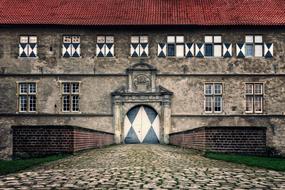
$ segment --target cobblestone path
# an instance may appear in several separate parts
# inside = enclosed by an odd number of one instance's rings
[[[31,170],[5,176],[0,176],[0,189],[206,189],[210,190],[215,189],[222,189],[226,190],[231,189],[285,189],[285,173],[247,167],[229,163],[207,159],[189,150],[169,146],[157,145],[140,145],[122,145],[114,146],[102,149],[93,150],[40,166]]]

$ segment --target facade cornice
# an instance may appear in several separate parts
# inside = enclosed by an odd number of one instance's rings
[[[31,77],[29,76],[36,77],[66,77],[70,76],[75,77],[124,77],[129,75],[125,73],[105,73],[89,74],[81,73],[83,74],[77,73],[49,73],[45,74],[35,73],[6,73],[4,74],[0,74],[0,77]],[[243,76],[254,76],[252,77],[258,76],[281,77],[285,76],[285,73],[191,73],[187,74],[183,73],[179,74],[180,73],[158,73],[157,76],[160,77],[165,77],[163,76],[172,77],[181,77],[185,76],[188,77],[193,77],[198,76],[196,77],[203,76],[227,76],[231,77],[236,76],[236,77]]]

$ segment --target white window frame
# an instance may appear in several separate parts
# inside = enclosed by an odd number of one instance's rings
[[[141,54],[142,49],[141,44],[146,43],[149,45],[149,36],[147,35],[132,35],[131,38],[131,44],[133,44],[137,43],[139,46],[139,48],[138,57],[142,57]],[[133,38],[138,38],[138,41],[137,42],[133,42]],[[146,42],[145,42],[141,39],[145,38],[146,40]],[[149,51],[148,54],[146,57],[149,57]]]
[[[38,46],[38,36],[36,35],[20,35],[19,38],[19,44],[22,43],[21,40],[22,38],[26,37],[28,41],[27,40],[28,48],[27,57],[23,57],[19,55],[18,54],[18,58],[24,59],[25,58],[37,59],[38,57],[38,47],[36,48],[37,52],[35,57],[31,57],[30,54],[29,49],[30,51],[30,44],[31,38],[35,38],[36,40],[35,44],[36,43]]]
[[[222,39],[222,35],[205,35],[204,38],[204,56],[207,58],[219,58],[223,57],[223,48]],[[206,53],[206,44],[211,44],[212,46],[212,56],[207,56]],[[216,56],[215,53],[215,46],[219,46],[221,47],[220,52],[220,56]],[[220,38],[220,40],[216,39],[219,38]]]
[[[38,98],[37,81],[18,81],[16,82],[17,88],[17,107],[18,113],[37,113],[38,111]],[[19,99],[23,96],[26,96],[27,98],[27,109],[26,111],[22,111],[21,108],[21,99]],[[31,111],[30,108],[31,108],[30,99],[31,96],[35,96],[36,101],[35,104],[35,111]],[[23,84],[27,85],[27,92],[21,92],[21,85]],[[30,92],[30,84],[34,84],[35,86],[35,92]]]
[[[264,87],[264,83],[260,82],[246,82],[245,85],[245,113],[253,114],[256,113],[258,114],[263,113],[264,109],[264,93],[265,95]],[[255,99],[256,95],[257,97],[261,97],[261,111],[256,111],[255,108]],[[252,97],[252,101],[251,105],[252,111],[248,111],[246,110],[247,102],[247,97]],[[261,85],[261,91],[263,92],[259,93],[255,93],[255,86],[257,85]],[[247,93],[246,90],[247,92],[247,85],[252,85],[252,91],[251,93]]]
[[[80,54],[79,52],[79,57],[81,57],[81,36],[79,35],[74,34],[72,35],[63,35],[62,38],[62,43],[64,43],[64,39],[68,37],[70,37],[70,43],[72,47],[71,49],[70,56],[68,57],[64,57],[63,53],[62,56],[64,58],[78,58],[74,56],[73,57],[74,53],[73,50],[72,52],[73,48],[73,44],[75,44],[74,40],[73,42],[74,38],[78,38],[79,40],[79,44],[80,44],[79,48]]]
[[[81,81],[61,81],[60,84],[61,100],[61,111],[64,113],[81,113],[80,108],[80,95]],[[74,96],[78,96],[78,111],[74,111],[73,108],[73,101],[72,97]],[[64,110],[64,96],[69,96],[69,110]],[[72,92],[72,84],[74,84],[77,83],[78,85],[78,92]],[[64,84],[69,84],[70,91],[68,92],[64,92]]]
[[[249,34],[245,36],[245,51],[244,53],[246,58],[259,57],[263,57],[264,52],[263,41],[263,35],[259,34]],[[253,54],[252,56],[248,56],[246,52],[247,52],[247,45],[252,45],[253,47]],[[256,48],[257,46],[261,46],[262,50],[261,48],[261,55],[257,56],[256,53]],[[259,37],[261,37],[261,42],[256,40]],[[252,38],[252,41],[248,41],[247,38]]]
[[[222,113],[223,111],[223,90],[224,86],[223,83],[219,82],[208,82],[204,83],[204,112],[207,113]],[[221,104],[221,110],[219,111],[215,111],[215,97],[220,97],[221,99],[220,106]],[[206,111],[206,107],[208,106],[206,106],[207,102],[206,99],[207,97],[211,97],[211,111]],[[215,93],[215,85],[218,84],[219,84],[221,88],[220,91],[220,93]],[[210,85],[211,87],[211,92],[209,95],[207,92],[206,86],[207,86]]]
[[[114,35],[98,35],[96,38],[96,44],[103,44],[104,46],[104,50],[103,54],[104,56],[102,57],[107,57],[106,44],[113,44],[114,47],[115,45],[115,39]],[[107,42],[107,38],[112,38],[112,42],[110,43]],[[103,42],[99,42],[99,38],[103,38],[102,37],[104,38]],[[114,57],[115,51],[112,57]]]
[[[166,56],[172,58],[184,58],[185,56],[185,36],[183,35],[167,35],[166,52]],[[173,55],[169,56],[168,51],[168,45],[171,45],[169,44],[174,45],[175,53],[174,57]],[[177,56],[177,46],[183,46],[183,55],[181,56]],[[170,40],[170,38],[173,38],[173,40]],[[179,39],[180,38],[182,39]]]

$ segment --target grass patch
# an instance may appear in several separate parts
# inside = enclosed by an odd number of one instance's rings
[[[235,154],[215,153],[211,152],[207,152],[205,155],[205,157],[212,159],[221,160],[225,161],[230,162],[247,165],[247,166],[251,166],[256,167],[268,169],[279,171],[285,171],[285,159],[283,158],[265,157],[257,156],[239,155]]]
[[[38,158],[23,159],[15,160],[7,160],[9,161],[4,160],[0,160],[0,175],[3,175],[20,171],[26,169],[36,166],[38,166],[45,163],[61,159],[66,157],[69,155],[52,155],[54,156],[50,156]]]

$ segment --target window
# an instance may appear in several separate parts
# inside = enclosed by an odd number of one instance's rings
[[[184,36],[167,36],[167,56],[185,57],[184,56]]]
[[[79,82],[63,82],[62,85],[62,108],[63,112],[79,112],[79,89],[80,85]]]
[[[113,57],[114,55],[114,36],[97,36],[97,40],[96,51],[98,57]]]
[[[252,56],[258,57],[262,57],[263,55],[263,39],[262,35],[247,35],[245,38],[245,56],[248,57],[254,57]]]
[[[19,51],[19,57],[37,57],[37,36],[20,36]]]
[[[63,36],[63,42],[62,53],[63,57],[80,57],[80,36],[76,35],[67,35]]]
[[[246,94],[246,113],[262,113],[263,111],[263,84],[261,83],[246,83],[246,90],[245,88]]]
[[[222,37],[220,36],[205,36],[205,56],[212,57],[212,56],[217,57],[222,57]]]
[[[131,56],[134,57],[147,57],[148,55],[148,36],[131,36]]]
[[[222,84],[220,83],[206,83],[204,87],[205,103],[204,109],[206,113],[218,113],[222,112]]]
[[[22,82],[18,83],[18,98],[19,104],[18,102],[19,112],[36,112],[37,108],[37,100],[36,96],[37,90],[36,84],[35,82],[31,82],[27,83],[25,82]]]

